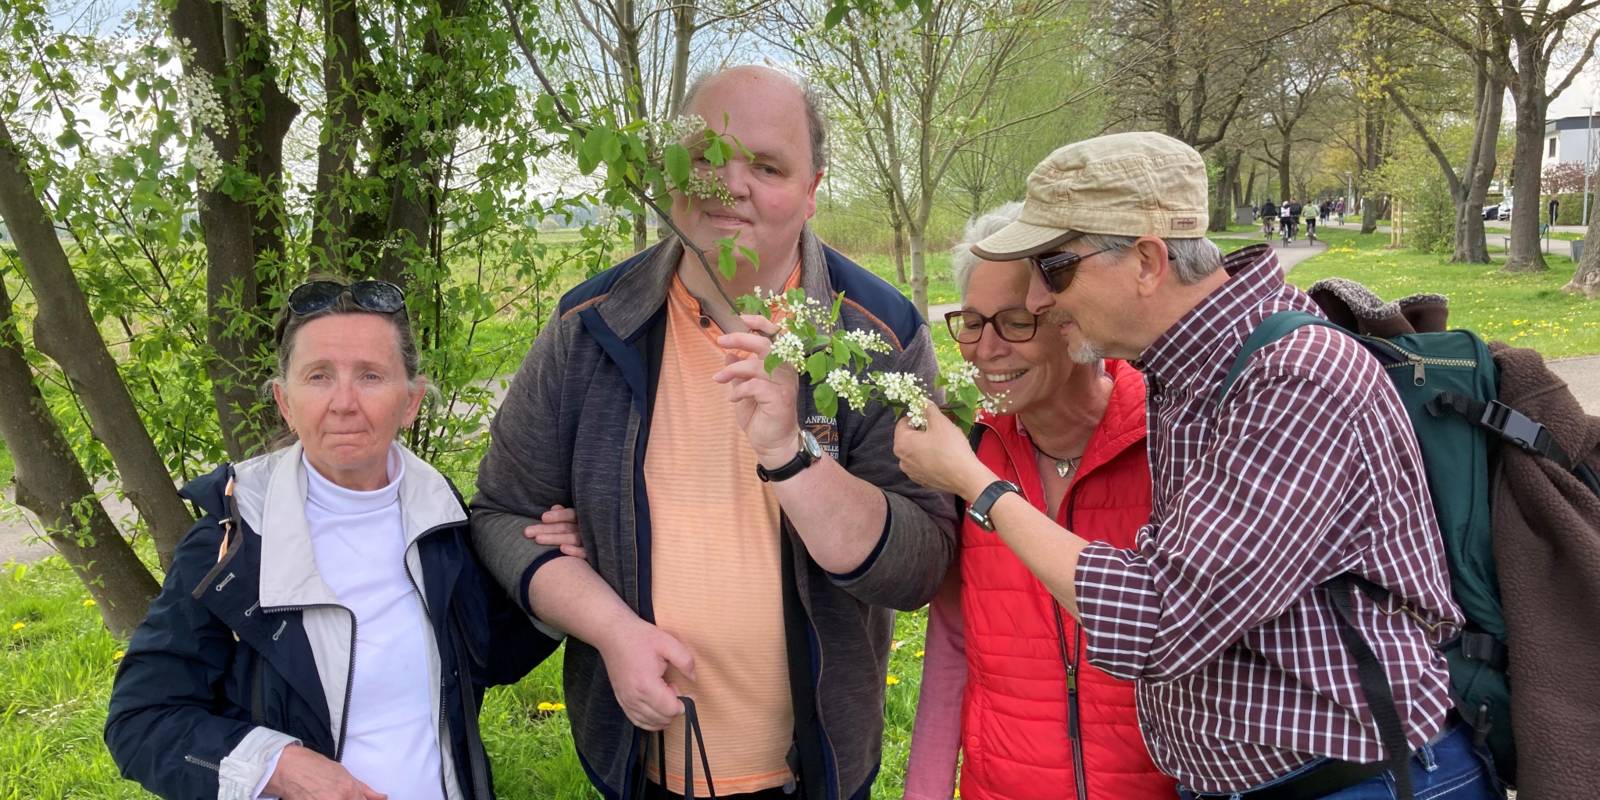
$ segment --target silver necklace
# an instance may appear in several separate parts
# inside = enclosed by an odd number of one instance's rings
[[[1033,442],[1034,449],[1041,455],[1054,461],[1055,470],[1060,478],[1069,479],[1074,476],[1083,457],[1064,458],[1059,457],[1045,451]]]

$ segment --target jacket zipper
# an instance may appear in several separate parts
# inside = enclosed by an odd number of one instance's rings
[[[273,614],[291,611],[302,611],[315,608],[336,608],[344,611],[350,616],[351,626],[349,652],[349,661],[340,722],[340,729],[337,734],[333,761],[341,760],[348,724],[348,720],[351,698],[351,685],[354,677],[358,623],[356,615],[349,608],[333,603],[290,606],[286,606],[260,609],[264,614]]]
[[[1088,800],[1087,783],[1081,736],[1080,704],[1078,682],[1078,655],[1081,642],[1081,626],[1075,626],[1070,655],[1060,603],[1051,597],[1052,609],[1056,623],[1061,656],[1066,675],[1068,715],[1067,722],[1069,744],[1073,765],[1076,800]],[[1065,503],[1067,528],[1071,531],[1073,520],[1074,487],[1068,487]]]
[[[406,561],[406,554],[422,540],[436,531],[459,524],[458,522],[432,527],[419,535],[409,544],[402,556],[402,568],[424,610],[424,614],[429,623],[431,629],[437,630],[428,603]],[[440,657],[438,727],[438,732],[441,742],[449,735],[446,723],[446,711],[443,649],[440,642],[435,641],[435,648]],[[440,785],[442,796],[448,798],[450,794],[446,782],[443,754],[441,747]]]
[[[208,768],[219,773],[220,773],[220,764],[202,759],[195,756],[186,754],[183,759],[189,763]]]
[[[1377,343],[1405,360],[1401,363],[1385,365],[1385,369],[1400,369],[1409,367],[1412,371],[1412,380],[1414,385],[1419,386],[1426,385],[1425,365],[1448,367],[1477,368],[1478,362],[1474,359],[1468,359],[1426,356],[1412,352],[1379,337],[1365,337],[1366,341]]]

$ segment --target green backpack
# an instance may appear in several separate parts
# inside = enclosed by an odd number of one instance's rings
[[[1483,340],[1467,330],[1404,334],[1388,338],[1358,335],[1313,314],[1288,310],[1267,317],[1246,341],[1217,395],[1219,405],[1255,351],[1301,327],[1318,324],[1356,337],[1382,364],[1409,415],[1419,446],[1445,548],[1454,598],[1468,621],[1461,633],[1439,646],[1448,661],[1453,700],[1460,716],[1475,729],[1478,745],[1487,745],[1502,780],[1514,786],[1516,769],[1506,669],[1506,631],[1491,541],[1489,497],[1492,448],[1504,439],[1532,452],[1559,452],[1542,425],[1497,402],[1499,375]],[[1384,670],[1358,633],[1349,599],[1352,587],[1383,603],[1389,592],[1355,575],[1342,575],[1326,583],[1342,621],[1341,637],[1355,661],[1397,779],[1409,785],[1408,748]]]

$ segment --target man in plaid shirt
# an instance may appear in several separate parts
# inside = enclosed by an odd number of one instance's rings
[[[992,528],[1082,624],[1091,662],[1114,675],[1136,681],[1142,735],[1158,767],[1179,779],[1183,798],[1359,798],[1395,796],[1376,722],[1352,658],[1341,643],[1327,580],[1349,572],[1389,590],[1382,605],[1354,592],[1359,633],[1382,663],[1412,755],[1408,766],[1417,798],[1487,798],[1500,796],[1468,732],[1453,716],[1445,658],[1434,647],[1460,625],[1420,455],[1406,414],[1381,366],[1352,338],[1319,326],[1304,327],[1253,354],[1238,382],[1219,406],[1219,386],[1250,333],[1265,318],[1281,310],[1319,311],[1305,294],[1285,283],[1270,245],[1254,245],[1224,257],[1203,235],[1208,220],[1206,165],[1192,147],[1157,133],[1108,135],[1060,148],[1032,172],[1021,219],[973,248],[988,261],[1028,260],[1036,267],[1027,305],[1046,322],[1060,325],[1077,359],[1130,358],[1146,373],[1153,511],[1130,551],[1084,541],[1039,512],[973,457],[960,431],[934,413],[925,432],[902,423],[895,444],[905,472],[922,484],[960,495],[978,524]]]

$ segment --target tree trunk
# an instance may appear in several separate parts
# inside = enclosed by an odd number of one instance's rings
[[[1280,197],[1284,200],[1291,200],[1291,188],[1290,160],[1292,149],[1292,140],[1286,133],[1277,157],[1278,178]]]
[[[312,272],[346,273],[348,260],[343,249],[351,231],[350,196],[356,150],[361,130],[359,87],[365,76],[360,24],[354,0],[323,0],[323,27],[324,31],[323,76],[325,95],[325,117],[320,134],[314,216],[309,256]]]
[[[1475,136],[1462,182],[1466,197],[1458,203],[1456,228],[1452,261],[1460,263],[1490,263],[1482,211],[1495,170],[1498,139],[1505,89],[1504,84],[1480,65],[1477,98]]]
[[[1222,157],[1223,167],[1216,186],[1216,196],[1210,212],[1210,218],[1208,228],[1209,232],[1225,232],[1232,219],[1242,154],[1236,153],[1224,153]]]
[[[5,121],[0,118],[0,214],[12,233],[20,260],[36,300],[37,312],[34,322],[34,340],[38,349],[62,367],[86,410],[95,435],[107,448],[120,474],[122,487],[151,531],[163,566],[169,564],[175,546],[194,519],[176,494],[170,473],[153,443],[103,339],[47,213],[39,201]]]
[[[913,222],[909,227],[908,235],[911,269],[910,283],[912,290],[912,301],[919,312],[925,320],[928,314],[928,280],[925,264],[925,231]]]
[[[24,356],[8,291],[0,279],[0,396],[7,398],[7,412],[0,415],[0,434],[15,463],[16,502],[38,516],[53,547],[62,555],[92,596],[107,628],[117,637],[127,639],[147,612],[160,587],[118,531],[94,495],[92,486],[46,405]]]
[[[670,76],[667,115],[669,119],[676,118],[681,112],[687,85],[687,76],[690,60],[692,39],[696,31],[697,0],[677,0],[673,5],[673,41],[674,45],[672,66]]]
[[[1540,59],[1541,47],[1529,52],[1522,47],[1517,54],[1519,79],[1512,91],[1515,105],[1515,142],[1513,150],[1513,163],[1518,182],[1513,188],[1514,213],[1512,220],[1510,249],[1503,269],[1508,272],[1532,272],[1548,270],[1540,246],[1540,222],[1543,211],[1540,207],[1540,180],[1544,136],[1546,101],[1543,63]]]
[[[1590,217],[1585,235],[1583,256],[1572,279],[1563,287],[1564,291],[1581,295],[1590,300],[1600,297],[1600,214],[1591,209]]]
[[[258,386],[265,375],[257,355],[269,349],[272,332],[268,320],[276,310],[265,307],[277,269],[268,270],[268,286],[262,286],[257,262],[277,268],[282,252],[274,248],[280,234],[269,229],[282,218],[260,212],[281,206],[270,198],[238,199],[216,185],[219,175],[201,175],[198,211],[206,246],[207,270],[207,341],[216,355],[206,364],[225,447],[234,461],[264,448],[276,421],[273,409],[261,397]],[[222,99],[225,118],[208,125],[196,120],[196,135],[207,138],[223,164],[240,165],[242,152],[258,154],[259,195],[272,195],[281,185],[270,154],[281,154],[282,139],[298,109],[280,92],[265,65],[259,41],[242,54],[237,48],[254,36],[219,3],[204,0],[177,0],[169,17],[172,32],[193,47],[194,55],[184,63],[189,77],[211,86],[219,77],[228,77],[231,89]],[[243,87],[250,75],[253,91]]]

